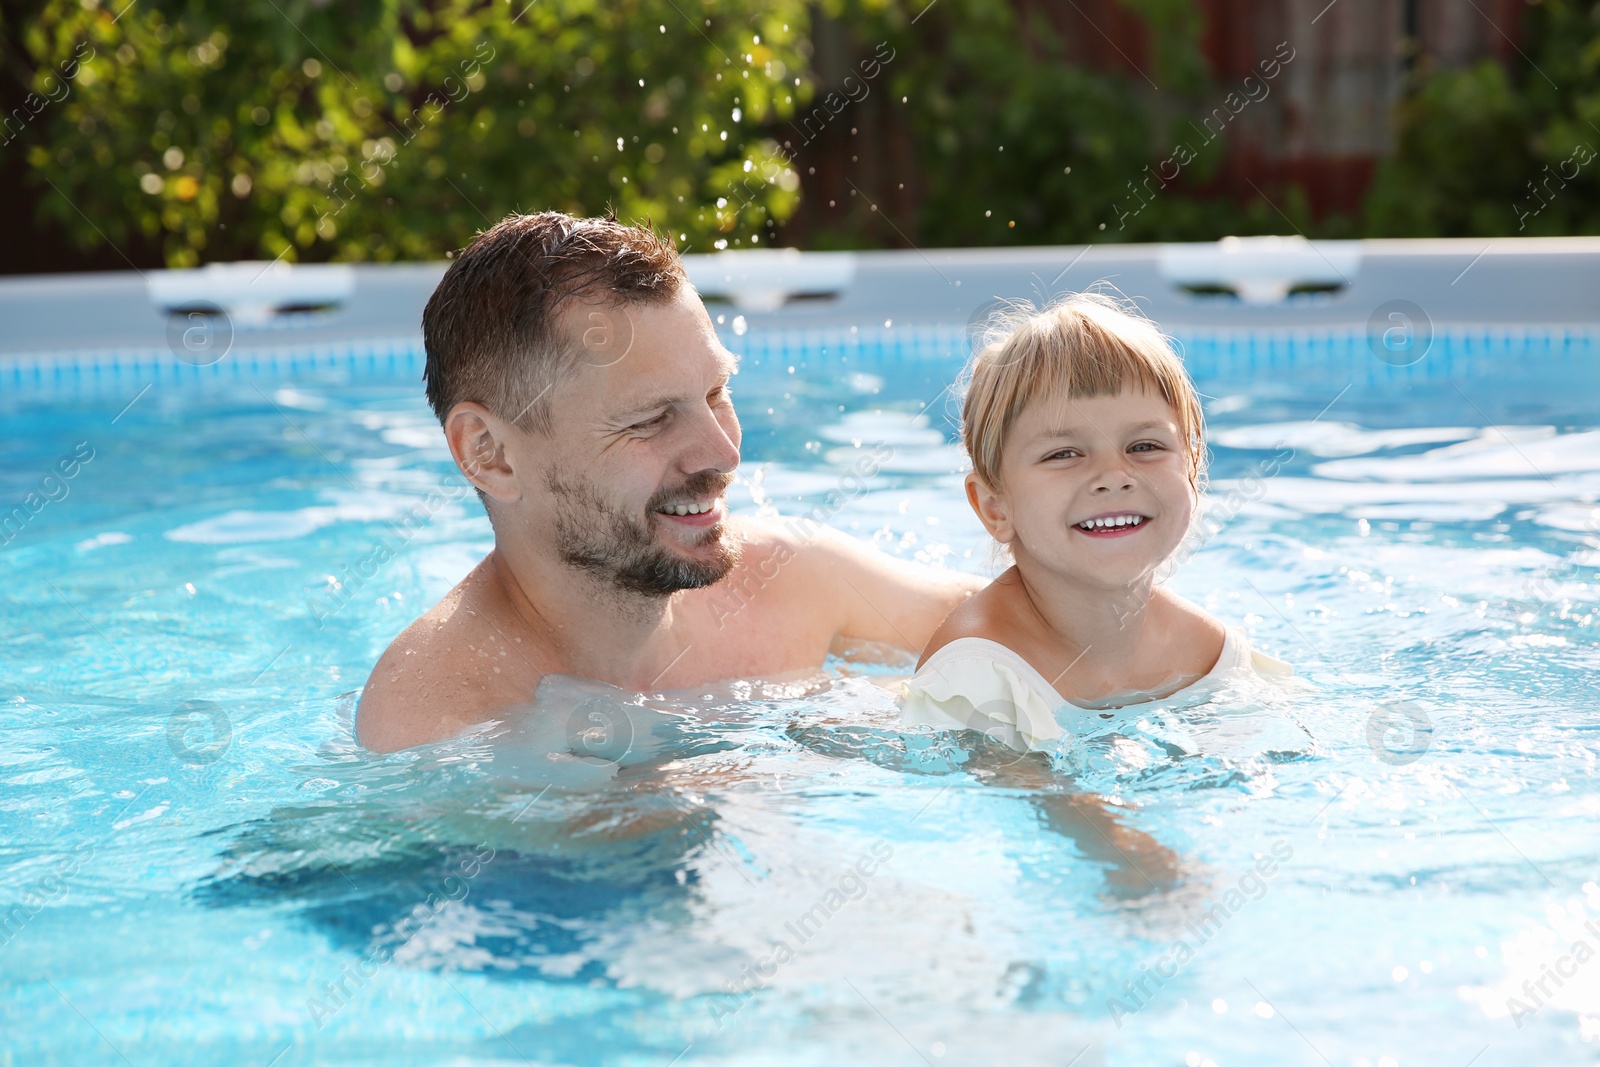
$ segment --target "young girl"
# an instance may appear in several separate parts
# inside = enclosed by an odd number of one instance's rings
[[[1156,584],[1157,571],[1181,545],[1196,511],[1205,462],[1202,412],[1194,386],[1161,332],[1103,295],[1076,295],[1037,313],[1013,316],[1007,332],[975,356],[963,413],[963,440],[974,470],[965,478],[968,501],[993,538],[1008,549],[1015,565],[952,612],[931,638],[914,677],[901,690],[902,716],[907,723],[980,730],[1018,750],[1053,751],[1071,731],[1074,716],[1156,700],[1193,702],[1243,672],[1291,674],[1288,665],[1250,649],[1245,635]]]

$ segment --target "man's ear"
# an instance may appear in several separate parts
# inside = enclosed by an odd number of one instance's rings
[[[1001,544],[1008,544],[1014,539],[1014,529],[1003,497],[975,473],[969,473],[965,480],[966,493],[970,506],[993,538]]]
[[[520,499],[522,492],[507,446],[512,435],[523,433],[479,403],[461,401],[450,410],[444,425],[446,440],[457,466],[471,483],[496,501],[509,504]]]

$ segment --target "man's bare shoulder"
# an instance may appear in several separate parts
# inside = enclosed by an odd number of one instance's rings
[[[864,554],[877,555],[873,548],[842,532],[805,518],[771,518],[740,516],[729,522],[740,546],[739,572],[760,577],[764,586],[773,591],[784,590],[781,598],[788,602],[797,591],[806,599],[825,594],[826,586],[838,584],[841,572],[853,569],[846,560]],[[737,584],[742,574],[729,574],[729,586]]]
[[[396,637],[374,667],[364,689],[356,717],[357,740],[364,747],[382,753],[448,738],[491,717],[496,710],[530,699],[539,676],[515,637],[508,640],[480,613],[467,604],[476,571]]]
[[[797,555],[810,552],[818,537],[841,536],[828,527],[805,518],[797,517],[768,517],[740,515],[728,519],[731,530],[739,540],[742,554],[753,554],[760,556],[771,554]]]
[[[870,542],[807,517],[785,517],[775,518],[739,517],[737,528],[753,561],[773,557],[797,562],[794,572],[836,581],[843,577],[879,577],[923,586],[945,586],[965,597],[986,583],[981,579],[957,570],[933,567],[892,556]]]
[[[975,575],[898,558],[859,538],[808,519],[751,520],[751,541],[776,560],[785,560],[786,585],[795,603],[814,605],[827,612],[832,626],[839,637],[891,644],[916,653],[951,610],[987,583]]]

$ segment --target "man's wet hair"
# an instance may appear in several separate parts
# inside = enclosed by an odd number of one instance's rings
[[[557,385],[583,361],[582,332],[564,327],[562,315],[576,304],[595,305],[619,313],[629,305],[663,305],[689,284],[680,256],[669,240],[644,227],[624,225],[613,218],[577,218],[558,212],[506,216],[455,256],[423,313],[426,397],[442,424],[455,404],[475,401],[527,431],[548,432],[551,422],[551,399]],[[618,314],[611,324],[626,332],[632,321]]]

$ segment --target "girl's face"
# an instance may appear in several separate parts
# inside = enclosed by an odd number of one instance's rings
[[[1003,493],[986,486],[973,474],[967,478],[969,501],[996,540],[1010,545],[1019,563],[1038,565],[1082,584],[1117,589],[1146,577],[1180,545],[1192,519],[1196,498],[1188,476],[1186,443],[1172,407],[1159,395],[1131,386],[1113,395],[1076,399],[1042,399],[1029,404],[1007,433],[1000,470]]]

